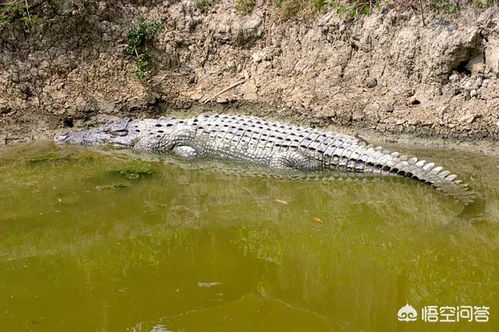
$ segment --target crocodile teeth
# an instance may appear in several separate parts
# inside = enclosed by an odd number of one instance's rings
[[[414,157],[410,159],[409,158],[408,163],[412,165],[413,164],[415,164],[418,160],[418,159]]]

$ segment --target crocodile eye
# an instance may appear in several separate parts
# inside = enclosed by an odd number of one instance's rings
[[[114,136],[124,136],[128,135],[128,130],[126,129],[118,129],[120,130],[115,130],[110,132],[111,135]]]
[[[56,135],[54,139],[58,142],[63,142],[67,140],[70,136],[70,133],[68,132],[63,132],[61,133]]]

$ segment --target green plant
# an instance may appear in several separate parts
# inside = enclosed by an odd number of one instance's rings
[[[254,8],[256,4],[256,0],[235,0],[235,4],[234,7],[237,13],[241,15],[245,15],[250,13]]]
[[[291,19],[289,18],[295,17],[304,12],[307,8],[311,6],[312,2],[309,0],[276,0],[275,5],[278,10],[277,14],[281,19],[286,20]]]
[[[10,22],[2,15],[0,15],[0,28],[2,28],[2,27],[7,25]]]
[[[197,9],[204,13],[210,9],[214,4],[215,0],[196,0],[195,5]]]
[[[314,7],[316,11],[322,11],[328,7],[329,7],[329,4],[327,0],[313,0],[314,2]]]
[[[49,3],[51,8],[57,12],[62,10],[66,5],[69,2],[66,0],[48,0]]]
[[[320,12],[334,8],[338,15],[345,15],[352,18],[355,18],[361,15],[367,15],[371,13],[374,8],[378,7],[382,0],[276,0],[275,5],[278,10],[278,15],[283,19],[289,19],[292,17],[304,16],[315,13]]]
[[[437,9],[439,11],[451,13],[455,13],[459,10],[459,6],[457,2],[457,0],[431,0],[430,3],[431,4],[433,8]]]
[[[23,1],[16,1],[6,5],[0,12],[0,26],[4,26],[10,23],[17,21],[23,22],[28,29],[32,31],[41,31],[44,26],[44,20],[38,16],[31,13],[30,12],[31,5],[25,0]]]
[[[151,57],[149,53],[148,46],[149,43],[154,37],[157,32],[164,28],[164,24],[160,22],[147,22],[141,18],[138,24],[129,29],[128,34],[128,41],[127,54],[135,59],[136,69],[133,75],[139,80],[144,78],[150,74],[149,70],[151,63]]]
[[[490,6],[493,5],[496,0],[476,0],[475,3],[476,6],[480,8],[485,8]]]
[[[138,79],[140,80],[144,78],[149,75],[150,72],[147,70],[150,68],[151,60],[151,56],[147,53],[141,53],[143,54],[139,54],[135,57],[136,69],[134,72],[134,76]]]
[[[338,15],[345,15],[351,18],[356,18],[362,15],[369,15],[373,9],[379,6],[379,0],[347,0],[339,4],[336,11]]]
[[[27,3],[21,2],[14,2],[7,5],[5,7],[2,12],[2,16],[6,19],[10,20],[14,20],[23,17],[28,14],[27,13],[28,8],[26,4]]]

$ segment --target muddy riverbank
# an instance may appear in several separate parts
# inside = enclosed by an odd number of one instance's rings
[[[64,1],[57,9],[42,1],[29,15],[40,17],[42,25],[35,29],[18,19],[0,27],[0,144],[8,144],[46,138],[65,127],[79,128],[88,127],[121,116],[143,117],[206,112],[227,112],[248,113],[301,124],[353,133],[383,142],[429,142],[443,144],[460,142],[489,151],[496,151],[499,131],[499,12],[495,5],[487,9],[464,6],[455,14],[426,10],[424,26],[418,9],[387,4],[366,15],[353,20],[332,10],[325,10],[306,17],[292,17],[284,21],[272,3],[257,1],[255,7],[245,15],[235,9],[233,1],[218,1],[202,10],[192,1]],[[136,65],[126,53],[128,29],[140,20],[163,22],[164,27],[155,37],[150,46],[152,67],[150,75],[141,81],[132,76]]]

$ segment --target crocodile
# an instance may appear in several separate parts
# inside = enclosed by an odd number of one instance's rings
[[[339,133],[331,133],[252,116],[219,114],[204,114],[187,119],[169,118],[151,119],[133,119],[125,118],[88,130],[63,132],[53,137],[56,143],[87,145],[112,145],[163,154],[170,154],[186,159],[201,159],[210,158],[240,162],[280,170],[297,170],[301,172],[330,172],[359,174],[378,176],[393,176],[410,178],[426,183],[466,205],[474,201],[476,195],[457,176],[431,162],[411,157],[370,144],[361,138]]]

